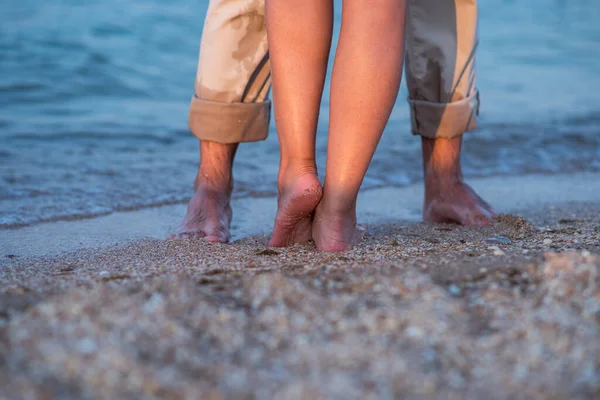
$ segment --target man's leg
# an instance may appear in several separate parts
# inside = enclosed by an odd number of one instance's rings
[[[475,85],[475,54],[477,46],[477,0],[409,0],[407,15],[406,48],[406,73],[410,99],[413,134],[421,136],[425,179],[424,220],[431,222],[454,222],[466,225],[485,225],[490,223],[494,215],[493,209],[474,192],[463,180],[460,162],[462,135],[476,127],[479,108],[479,95]]]
[[[204,25],[194,96],[190,105],[189,125],[192,132],[200,141],[200,163],[194,186],[195,192],[188,206],[187,213],[181,225],[171,237],[203,238],[215,242],[227,242],[230,237],[229,231],[232,214],[230,202],[233,185],[232,168],[235,154],[239,143],[263,140],[267,137],[270,114],[270,103],[267,98],[270,87],[269,57],[264,20],[264,2],[260,0],[211,0]]]

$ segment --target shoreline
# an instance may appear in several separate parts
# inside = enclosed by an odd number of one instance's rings
[[[88,219],[49,222],[18,228],[0,229],[0,256],[6,262],[6,254],[18,257],[32,257],[55,256],[87,248],[102,248],[126,245],[141,238],[163,239],[178,226],[185,212],[186,204],[176,204],[130,211],[119,212]],[[578,173],[574,174],[505,176],[467,179],[470,185],[500,213],[514,212],[551,204],[558,205],[568,202],[599,202],[600,184],[600,173]],[[372,226],[403,221],[419,222],[421,218],[422,184],[415,184],[404,187],[386,187],[363,191],[359,194],[357,214],[359,222]],[[257,198],[241,198],[233,200],[232,242],[251,236],[270,233],[276,210],[276,197],[271,197]]]
[[[107,229],[76,245],[76,251],[5,258],[0,270],[0,386],[7,398],[40,397],[98,398],[282,398],[446,398],[451,399],[572,398],[597,398],[600,389],[600,208],[596,174],[545,180],[530,176],[505,180],[473,180],[472,185],[497,204],[500,211],[519,210],[516,215],[502,214],[488,227],[466,227],[420,223],[420,192],[389,189],[362,193],[360,215],[372,223],[369,235],[357,247],[342,253],[318,253],[311,243],[278,249],[266,249],[269,221],[253,210],[251,228],[266,230],[238,238],[231,244],[213,244],[200,240],[166,240],[150,237],[115,243],[115,221],[87,221],[67,227],[75,237],[79,229],[99,226]],[[118,234],[158,232],[172,215],[164,211],[151,221],[136,212],[122,217],[130,222],[145,221],[136,231],[123,229]],[[402,198],[403,208],[382,206]],[[507,184],[529,185],[528,190],[510,189]],[[238,234],[244,228],[244,218],[239,219]]]

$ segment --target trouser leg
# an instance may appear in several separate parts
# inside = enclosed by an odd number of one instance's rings
[[[413,134],[429,138],[452,138],[476,128],[479,109],[479,94],[475,86],[475,54],[478,42],[477,31],[477,0],[409,0],[407,11],[406,42],[406,73]]]
[[[207,12],[202,36],[197,74],[195,82],[195,94],[191,102],[189,113],[189,126],[192,133],[201,140],[223,143],[251,142],[266,139],[268,132],[271,102],[267,99],[271,84],[268,48],[264,18],[264,0],[211,0]]]

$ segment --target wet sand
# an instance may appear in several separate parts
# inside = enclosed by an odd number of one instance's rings
[[[266,249],[267,235],[253,235],[225,245],[186,240],[168,241],[148,238],[120,247],[99,247],[51,257],[31,258],[3,253],[0,274],[0,389],[4,398],[279,398],[283,399],[354,398],[453,398],[457,399],[596,398],[600,395],[600,202],[555,202],[549,201],[543,207],[528,207],[501,215],[492,227],[466,228],[450,225],[430,225],[407,220],[371,227],[369,237],[354,250],[338,254],[317,253],[311,244],[284,249]]]
[[[164,239],[177,228],[186,210],[186,203],[117,213],[97,218],[46,223],[15,229],[0,229],[0,254],[13,254],[19,257],[41,257],[54,256],[87,248],[96,248],[126,244],[141,238]],[[518,210],[536,209],[541,206],[559,205],[568,202],[598,202],[600,190],[600,173],[587,172],[574,174],[503,176],[469,179],[469,182],[482,197],[489,200],[497,211],[506,213]],[[406,221],[421,221],[423,188],[421,183],[402,187],[385,187],[362,191],[359,195],[357,214],[359,221],[370,226]],[[250,236],[270,233],[276,212],[276,197],[234,198],[233,205],[232,237],[236,240]]]

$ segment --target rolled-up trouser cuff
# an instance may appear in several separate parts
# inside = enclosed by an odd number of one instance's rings
[[[447,103],[440,103],[409,99],[411,115],[412,134],[419,135],[428,138],[434,139],[439,138],[451,138],[459,136],[477,127],[477,117],[479,113],[479,92],[477,91],[472,96],[458,101]]]
[[[270,119],[270,111],[271,105],[270,101],[248,103],[238,102],[230,103],[205,100],[194,96],[191,102],[188,121],[191,132],[200,140],[217,142],[226,144],[234,143],[260,141],[267,138]]]

